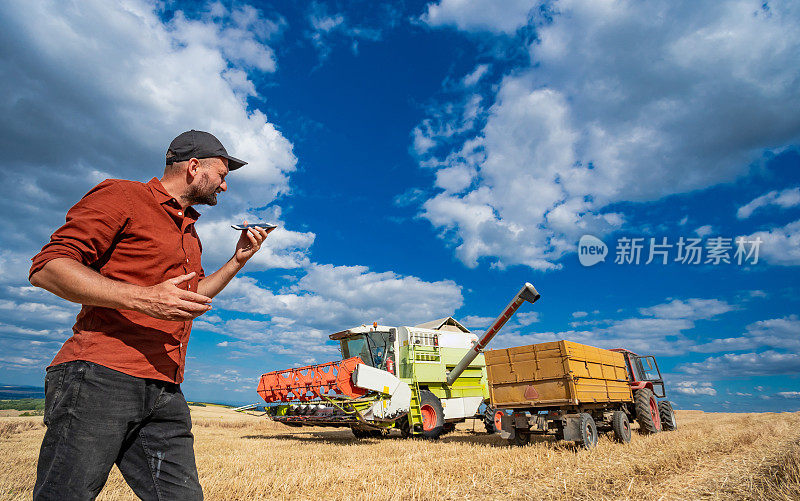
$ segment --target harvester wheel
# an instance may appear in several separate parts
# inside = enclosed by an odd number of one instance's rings
[[[401,438],[408,438],[412,436],[411,430],[410,419],[408,415],[401,417],[398,421],[396,426],[397,426],[401,433]]]
[[[368,438],[369,435],[367,430],[365,430],[358,428],[351,428],[351,430],[354,436],[359,439]]]
[[[662,401],[658,403],[659,413],[663,431],[672,431],[677,429],[677,423],[674,411],[671,402],[667,401]]]
[[[617,410],[613,412],[612,419],[612,427],[615,440],[621,443],[629,443],[631,439],[631,426],[628,418],[624,411]]]
[[[634,396],[636,412],[636,419],[640,426],[640,432],[646,434],[652,434],[661,431],[661,421],[658,404],[652,391],[648,388],[644,388],[636,391]]]
[[[423,436],[428,439],[436,439],[444,432],[444,410],[440,400],[431,392],[427,390],[420,390],[419,399],[423,425]]]
[[[598,434],[595,422],[591,415],[587,413],[580,413],[580,435],[581,439],[579,443],[582,446],[587,449],[592,449],[597,446]]]
[[[356,438],[362,439],[369,438],[385,438],[389,436],[389,429],[367,429],[352,427],[351,430],[353,434]]]

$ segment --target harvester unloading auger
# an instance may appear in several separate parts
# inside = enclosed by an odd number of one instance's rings
[[[340,342],[343,360],[298,368],[268,372],[261,376],[257,391],[268,404],[267,410],[272,419],[290,426],[319,426],[350,427],[358,438],[386,436],[391,428],[398,428],[404,436],[421,435],[427,438],[435,438],[454,428],[456,423],[477,415],[481,404],[488,401],[489,394],[483,349],[525,301],[534,303],[541,297],[531,283],[526,283],[480,338],[450,317],[411,327],[393,327],[374,324],[364,325],[332,334],[329,338]],[[486,426],[488,431],[493,421],[489,419]]]

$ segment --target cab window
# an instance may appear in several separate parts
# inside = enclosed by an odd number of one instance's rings
[[[367,364],[372,365],[372,363],[370,352],[365,335],[356,336],[341,340],[342,354],[344,359],[350,358],[358,356]]]
[[[365,364],[381,369],[385,370],[387,366],[387,360],[392,359],[394,364],[394,343],[393,334],[386,332],[372,332],[367,335],[362,334],[341,340],[341,346],[343,358],[360,357]]]

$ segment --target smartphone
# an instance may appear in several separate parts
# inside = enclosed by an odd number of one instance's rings
[[[232,228],[236,230],[245,230],[249,228],[254,227],[263,228],[267,230],[271,229],[276,228],[276,225],[270,223],[262,222],[256,223],[248,223],[245,225],[241,224],[231,225]]]

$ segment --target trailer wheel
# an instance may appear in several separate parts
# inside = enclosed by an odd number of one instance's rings
[[[592,449],[596,447],[598,439],[598,434],[595,422],[591,415],[587,413],[580,413],[580,445],[587,449]]]
[[[563,423],[559,420],[551,424],[554,426],[554,436],[556,441],[560,441],[564,440],[565,436]]]
[[[436,439],[444,432],[444,410],[440,400],[431,392],[427,390],[420,390],[420,408],[422,416],[423,426],[423,436],[428,439]]]
[[[514,438],[508,438],[508,444],[516,446],[523,446],[527,445],[530,441],[530,433],[522,433],[521,429],[517,429],[515,432]]]
[[[624,411],[617,410],[613,412],[612,419],[612,427],[615,440],[621,443],[629,443],[631,439],[631,426],[628,418]]]
[[[667,401],[662,401],[658,403],[658,405],[660,418],[663,431],[672,431],[677,429],[677,423],[674,411],[671,402]]]
[[[636,391],[634,396],[636,413],[636,419],[640,426],[640,432],[647,434],[652,434],[661,431],[661,422],[658,404],[654,395],[650,389],[644,388]]]

